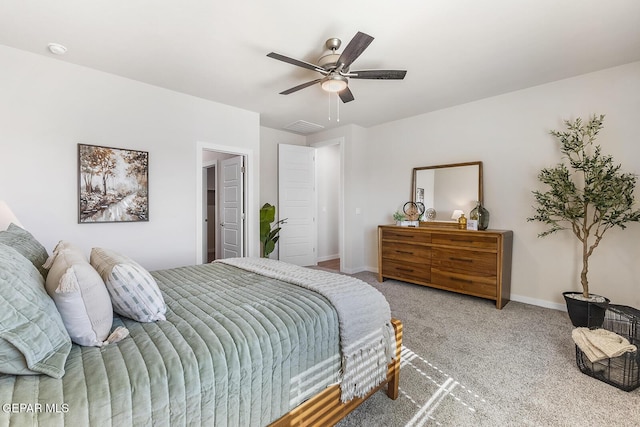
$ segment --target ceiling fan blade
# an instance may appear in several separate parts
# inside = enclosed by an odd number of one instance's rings
[[[343,103],[346,103],[354,100],[354,97],[352,93],[348,87],[338,93],[339,96]]]
[[[295,59],[273,52],[272,52],[267,55],[268,57],[282,61],[297,66],[315,71],[322,72],[326,72],[322,67],[303,61]]]
[[[317,80],[310,81],[291,88],[286,90],[282,92],[280,92],[280,94],[285,95],[292,93],[305,88],[313,85],[318,83],[323,79],[315,79]]]
[[[346,77],[357,79],[364,79],[403,80],[407,72],[406,70],[359,70],[357,71],[351,71],[345,74]]]
[[[359,31],[352,39],[346,47],[337,61],[338,70],[346,70],[362,53],[374,39],[373,37]]]

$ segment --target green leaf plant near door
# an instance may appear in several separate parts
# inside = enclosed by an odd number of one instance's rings
[[[262,257],[267,258],[274,251],[276,243],[279,239],[279,233],[281,229],[281,225],[285,224],[287,219],[275,221],[275,217],[276,207],[268,203],[265,203],[260,210],[260,236]]]

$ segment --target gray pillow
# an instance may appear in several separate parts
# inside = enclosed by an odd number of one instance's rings
[[[0,231],[0,242],[12,247],[31,262],[38,270],[45,280],[48,272],[43,266],[48,257],[48,253],[42,244],[36,240],[30,232],[12,223],[11,223],[6,231]]]
[[[43,278],[31,262],[11,247],[0,243],[0,372],[13,375],[44,374],[60,379],[64,374],[64,366],[72,345],[68,334],[54,303],[45,291]]]

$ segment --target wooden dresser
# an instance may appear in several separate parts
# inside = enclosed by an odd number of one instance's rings
[[[381,283],[385,278],[389,278],[494,300],[499,310],[510,300],[510,289],[513,231],[497,230],[476,231],[434,227],[403,227],[392,225],[380,225],[378,229],[378,279]]]

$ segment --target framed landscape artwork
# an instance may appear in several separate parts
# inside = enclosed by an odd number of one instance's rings
[[[78,210],[78,223],[130,222],[149,221],[148,204],[148,152],[82,144],[78,144],[78,193],[79,197]]]

